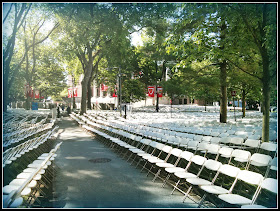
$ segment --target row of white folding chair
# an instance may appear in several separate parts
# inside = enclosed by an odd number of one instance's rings
[[[175,189],[179,190],[185,194],[183,201],[184,201],[186,197],[188,197],[191,190],[193,186],[201,186],[205,187],[206,185],[206,190],[210,189],[211,187],[213,191],[213,184],[218,175],[219,174],[213,174],[211,175],[216,175],[209,178],[200,178],[199,176],[203,174],[203,169],[208,169],[215,172],[218,172],[222,165],[222,163],[210,159],[208,160],[198,155],[194,155],[193,157],[193,161],[196,161],[196,165],[200,165],[200,168],[197,169],[196,173],[192,172],[188,172],[189,167],[191,163],[190,161],[187,166],[186,169],[178,168],[171,167],[170,169],[174,169],[173,170],[174,175],[178,177],[178,181],[174,184],[174,188],[172,192],[172,194]],[[232,171],[229,171],[230,168],[236,170],[234,171],[236,172],[242,171],[239,169],[239,168],[225,164],[223,164],[226,174],[232,174]],[[230,190],[225,190],[225,189],[218,186],[217,188],[217,185],[214,189],[217,193],[219,190],[222,195],[222,193],[226,194],[231,193],[233,187],[235,183],[233,183],[233,186],[231,186]],[[179,188],[178,187],[179,184],[182,179],[186,180],[186,183],[188,183],[188,188],[186,192]],[[240,203],[243,204],[247,204],[252,203],[254,198],[255,198],[255,195],[253,195],[251,200],[240,196],[236,196],[244,200],[245,202]],[[246,170],[244,170],[241,172],[248,173],[248,171],[251,176],[256,176],[259,178],[263,178],[263,176],[262,175],[255,172],[251,172]],[[261,180],[258,180],[258,182],[253,184],[257,184],[260,185]],[[166,167],[167,172],[171,172],[170,171],[168,167]],[[205,199],[204,198],[203,196],[201,202]],[[225,197],[226,199],[226,196],[219,196],[221,197]],[[168,177],[169,179],[170,175],[169,173]],[[246,177],[239,178],[243,179]],[[238,175],[235,173],[236,177]],[[257,194],[257,191],[254,193]]]
[[[195,142],[189,142],[192,143],[196,144],[194,145],[189,144],[189,149],[192,149],[199,150],[205,153],[205,156],[207,152],[213,154],[218,155],[220,147],[218,145],[212,144],[203,143]],[[236,161],[243,162],[248,162],[244,165],[247,166],[250,159],[251,154],[249,152],[240,150],[236,150],[232,155]],[[230,138],[224,138],[224,143],[222,140],[222,143],[238,144],[242,143],[243,139],[241,138],[234,138],[228,139]],[[267,157],[266,161],[261,165],[268,165],[269,161]],[[173,143],[171,142],[173,141],[169,142],[167,143]],[[199,137],[200,138],[203,136]],[[198,137],[197,135],[196,137]],[[150,136],[149,138],[151,138]]]
[[[273,192],[277,194],[276,188],[276,184],[277,180],[270,178],[264,178],[261,174],[254,172],[246,170],[240,170],[239,168],[229,165],[225,164],[220,167],[214,180],[209,184],[204,184],[204,182],[195,181],[195,179],[193,179],[196,183],[195,184],[198,189],[203,190],[204,194],[199,202],[198,207],[202,206],[207,196],[212,196],[207,198],[212,202],[218,207],[223,206],[223,203],[221,204],[212,198],[219,198],[223,202],[227,202],[230,207],[249,205],[253,204],[256,200],[260,192],[261,188],[266,188]],[[250,193],[246,187],[251,184],[253,188],[253,186],[257,185],[257,188],[253,189]],[[225,179],[227,177],[231,178],[231,183],[219,183],[219,181],[229,181]],[[242,181],[248,185],[238,187],[237,182]],[[243,192],[247,192],[250,194],[246,196],[240,194],[238,190],[240,188]],[[272,197],[268,200],[275,200],[276,198]],[[192,178],[188,180],[191,182]]]
[[[18,173],[26,166],[31,162],[38,157],[38,155],[50,150],[52,146],[52,141],[50,141],[52,135],[58,127],[57,125],[57,127],[47,133],[43,136],[37,141],[32,142],[31,145],[26,146],[19,151],[18,150],[16,154],[13,153],[11,157],[8,158],[3,166],[4,178],[3,182],[4,184],[8,184],[11,180],[11,179],[15,178]]]
[[[190,180],[186,180],[193,185],[200,184],[201,184],[201,181],[203,185],[209,184],[207,185],[211,184],[211,181],[209,181],[205,182],[205,179],[188,179]],[[167,163],[165,159],[164,163],[161,159],[161,162],[156,163],[159,167],[163,167],[167,169],[170,168],[176,169],[176,165],[170,164]],[[208,160],[211,164],[207,167],[209,168],[218,170],[218,168],[221,164],[220,162],[212,160]],[[200,160],[205,160],[203,161],[207,160],[201,156],[197,155],[194,155],[198,158],[200,158]],[[158,170],[153,180],[159,176],[159,172],[161,172]],[[189,186],[189,188],[187,192],[185,193],[186,195],[186,197],[191,189],[191,186]],[[188,173],[186,175],[191,177],[195,175]],[[215,161],[216,163],[220,163],[220,165],[214,165]],[[176,173],[179,175],[180,175],[180,171]],[[239,168],[235,167],[233,167],[239,170],[240,170]],[[182,170],[182,168],[177,168],[180,170]],[[253,172],[252,174],[258,174],[254,172]],[[184,178],[186,179],[187,178],[183,176],[183,178]],[[178,183],[178,181],[176,184],[177,187]],[[180,152],[178,149],[176,150],[179,152]],[[181,174],[181,179],[182,177],[182,172]],[[156,160],[155,162],[158,160],[156,159],[154,160]],[[201,164],[203,163],[201,162],[200,162]],[[197,162],[199,163],[198,160]],[[199,170],[198,173],[200,172]],[[227,163],[226,165],[228,165]],[[149,171],[150,173],[150,170]],[[262,175],[261,176],[262,178]],[[165,181],[166,183],[166,180]]]
[[[19,116],[18,118],[12,120],[14,121],[6,123],[4,125],[4,130],[7,132],[11,132],[18,129],[19,128],[21,128],[25,126],[28,127],[29,125],[30,124],[25,124],[30,122],[29,118],[33,116],[31,115],[27,115],[23,116]]]
[[[50,166],[57,155],[55,154],[58,149],[63,142],[58,143],[49,153],[44,153],[40,156],[32,163],[28,165],[26,169],[24,169],[22,173],[18,174],[16,179],[12,180],[9,185],[3,186],[3,197],[4,207],[16,208],[22,206],[25,202],[25,206],[30,206],[31,200],[34,199],[40,202],[37,198],[38,198],[37,193],[45,195],[42,189],[41,184],[44,188],[48,188],[47,182],[51,183],[50,182],[50,178],[46,177],[47,171],[52,176],[52,172],[49,170]],[[24,201],[25,195],[27,197],[24,202]]]
[[[33,127],[20,131],[20,133],[15,136],[9,140],[8,140],[3,143],[3,147],[5,148],[6,147],[12,146],[11,145],[19,142],[33,135],[49,129],[53,127],[54,123],[47,123],[45,124],[44,124]]]
[[[10,148],[4,152],[3,153],[3,167],[10,164],[18,158],[19,158],[27,152],[34,149],[44,142],[51,136],[53,132],[52,131],[48,131],[48,132],[43,134],[40,136],[29,140],[23,143],[12,148]]]
[[[234,165],[241,168],[242,167],[246,169],[249,169],[249,167],[262,167],[267,168],[260,172],[264,175],[268,173],[265,173],[270,169],[272,158],[271,156],[264,154],[258,153],[254,153],[251,157],[251,152],[246,150],[240,149],[234,149],[230,147],[226,146],[222,146],[205,142],[198,142],[190,141],[187,147],[186,146],[186,150],[190,150],[195,154],[199,154],[205,157],[210,157],[216,160],[218,160],[220,155],[223,158],[228,158],[226,159],[221,159],[228,163]]]
[[[230,162],[232,157],[234,160],[242,163],[245,163],[246,168],[248,168],[250,164],[248,163],[253,161],[253,165],[256,164],[256,161],[254,161],[254,155],[251,161],[250,158],[251,155],[250,152],[242,150],[235,150],[232,154],[229,161]],[[205,156],[207,152],[213,154],[218,155],[219,153],[219,146],[212,144],[203,143],[195,142],[189,142],[192,143],[197,143],[193,146],[191,145],[190,144],[188,149],[190,149],[199,150],[205,153]],[[262,164],[257,164],[266,166],[269,164],[270,160],[268,157]],[[262,154],[259,155],[262,156]],[[237,142],[232,142],[235,143]],[[227,154],[226,156],[228,156]]]
[[[155,176],[155,179],[158,175],[157,173]]]

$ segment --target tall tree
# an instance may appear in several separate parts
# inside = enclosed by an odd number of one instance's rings
[[[9,90],[11,85],[9,83],[10,75],[12,71],[10,66],[12,59],[14,55],[14,50],[15,46],[16,36],[20,27],[21,27],[31,7],[31,4],[27,4],[23,3],[21,4],[17,3],[13,3],[8,10],[3,20],[3,24],[6,24],[10,19],[14,18],[10,27],[11,29],[12,27],[12,33],[10,34],[8,33],[9,29],[10,28],[6,28],[4,32],[4,40],[7,42],[4,42],[3,57],[3,109],[4,113],[7,110]],[[6,10],[9,5],[5,3],[6,4],[3,5]],[[12,12],[14,12],[13,16]]]
[[[276,3],[258,3],[254,4],[229,4],[230,11],[236,15],[228,21],[235,27],[235,34],[242,31],[243,35],[239,39],[236,35],[234,39],[238,40],[236,47],[239,50],[235,52],[235,57],[240,58],[234,61],[228,57],[227,60],[241,71],[242,71],[260,80],[262,84],[262,106],[263,116],[262,137],[262,141],[269,141],[269,119],[270,105],[271,81],[275,78],[277,73],[276,68],[276,58],[277,54],[276,47],[277,38],[276,37],[277,23],[276,19],[277,15],[276,7]],[[245,57],[248,50],[254,52],[259,57],[258,59],[260,67],[260,71],[252,70],[249,71],[241,67],[238,62],[243,62],[247,63],[251,61]]]

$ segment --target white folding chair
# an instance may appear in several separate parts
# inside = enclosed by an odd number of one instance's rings
[[[269,154],[272,158],[273,157],[277,154],[277,143],[268,142],[265,142],[261,143],[261,144],[258,152],[261,153],[265,154]]]
[[[219,150],[218,155],[217,154],[216,160],[220,160],[223,164],[224,162],[224,164],[229,162],[231,158],[232,154],[232,153],[234,149],[226,146],[222,146]]]
[[[263,154],[258,153],[254,153],[250,158],[249,162],[247,164],[246,169],[248,170],[252,169],[252,171],[255,171],[260,173],[264,176],[269,169],[270,167],[270,163],[272,160],[271,156]],[[263,167],[265,168],[262,168]]]
[[[223,194],[230,193],[233,188],[234,185],[237,178],[238,173],[240,172],[240,168],[227,164],[223,164],[219,169],[214,182],[209,185],[199,185],[199,188],[205,192],[198,205],[198,207],[202,206],[204,201],[205,200],[206,200],[208,195],[208,200],[215,204],[214,205],[218,206],[216,200],[213,199],[213,196],[216,197],[220,194]]]
[[[240,137],[231,137],[230,141],[229,142],[229,146],[233,147],[233,148],[237,147],[241,147],[244,141],[244,139]]]
[[[250,159],[251,155],[251,153],[249,151],[245,150],[244,150],[237,149],[233,150],[231,157],[229,161],[229,164],[232,164],[237,166],[237,167],[241,166],[239,167],[246,167]],[[233,157],[233,161],[232,159]]]
[[[227,203],[231,207],[239,207],[243,205],[247,205],[252,203],[256,196],[263,180],[263,176],[261,174],[254,172],[246,170],[241,170],[238,175],[237,178],[236,182],[231,192],[229,193],[224,194],[220,194],[219,193],[218,198]],[[238,181],[242,182],[241,184],[237,185]],[[254,190],[250,190],[251,187]]]
[[[180,155],[181,159],[177,166],[173,167],[169,167],[165,168],[165,170],[168,174],[165,179],[163,184],[162,186],[163,188],[168,181],[168,180],[173,174],[177,172],[181,172],[185,171],[190,163],[191,159],[194,155],[194,154],[188,151],[183,151]]]
[[[222,163],[211,159],[210,159],[205,162],[203,170],[201,171],[199,175],[196,175],[199,177],[191,178],[186,178],[186,182],[190,184],[190,185],[183,199],[183,203],[188,196],[189,198],[189,194],[192,189],[193,186],[209,185],[213,184],[216,178],[217,173],[219,169],[222,165]]]
[[[258,193],[257,194],[257,195],[250,205],[244,205],[240,207],[242,208],[277,208],[277,197],[278,189],[277,191],[278,183],[277,179],[271,178],[265,178],[262,183]]]
[[[207,159],[206,158],[199,155],[196,155],[192,156],[191,160],[188,164],[188,165],[184,171],[175,172],[174,175],[175,176],[177,177],[177,181],[173,187],[174,187],[171,193],[172,194],[176,189],[184,194],[185,194],[184,190],[179,187],[181,180],[185,180],[186,178],[193,177],[197,177],[203,168],[203,166]],[[185,184],[185,182],[182,183]]]
[[[162,163],[166,162],[168,158],[169,158],[171,154],[171,150],[174,149],[170,146],[166,145],[162,148],[160,155],[157,157],[152,157],[147,160],[147,164],[150,164],[151,165],[149,169],[148,170],[147,177],[151,171],[152,173],[152,170],[155,166],[156,162],[157,163],[163,162]],[[143,168],[142,169],[143,171]]]
[[[277,157],[274,157],[271,161],[268,168],[267,167],[267,171],[265,175],[266,179],[268,177],[274,178],[277,178],[277,169],[278,171],[277,162]]]
[[[156,164],[154,165],[157,166],[158,170],[154,177],[152,181],[154,182],[155,181],[157,177],[161,178],[160,176],[161,170],[165,170],[163,169],[170,167],[168,168],[176,167],[181,158],[180,155],[183,151],[182,150],[177,148],[173,148],[170,153],[170,157],[163,162],[154,163]]]

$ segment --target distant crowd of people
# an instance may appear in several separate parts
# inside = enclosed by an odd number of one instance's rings
[[[57,107],[57,118],[60,118],[61,114],[60,113],[60,109],[61,109],[63,113],[65,109],[65,105],[63,104],[59,104]],[[67,115],[68,116],[69,116],[71,112],[71,108],[69,104],[66,109]]]

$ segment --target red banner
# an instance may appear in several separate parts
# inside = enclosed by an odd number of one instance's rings
[[[101,84],[101,91],[107,91],[108,90],[108,86],[104,85],[106,84]]]
[[[72,98],[72,93],[73,95],[72,91],[72,88],[68,88],[68,98]]]
[[[35,99],[40,99],[40,95],[39,90],[35,90]]]
[[[77,92],[77,88],[75,86],[74,91],[74,97],[77,97],[78,96]]]
[[[154,86],[149,86],[148,89],[148,96],[150,97],[154,97]]]
[[[161,87],[157,87],[157,95],[158,97],[162,97],[163,93],[163,88]]]
[[[115,88],[112,96],[113,97],[117,97],[117,93],[116,95],[117,90]]]

